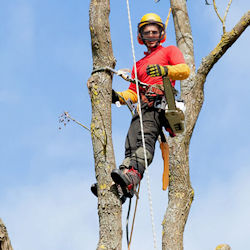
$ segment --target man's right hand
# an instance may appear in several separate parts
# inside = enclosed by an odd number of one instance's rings
[[[115,104],[118,100],[119,102],[119,96],[116,91],[115,92],[112,88],[112,103]]]

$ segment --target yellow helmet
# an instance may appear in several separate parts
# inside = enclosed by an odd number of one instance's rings
[[[162,21],[159,15],[158,15],[154,13],[147,13],[149,14],[145,14],[141,19],[138,25],[138,41],[140,44],[144,44],[144,40],[142,34],[142,29],[145,25],[152,24],[157,24],[160,28],[160,32],[161,34],[159,38],[159,42],[162,43],[166,40],[165,28],[165,24]]]

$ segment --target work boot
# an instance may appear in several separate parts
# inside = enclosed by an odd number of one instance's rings
[[[111,177],[116,184],[121,186],[123,192],[126,197],[132,198],[136,190],[136,186],[138,185],[141,179],[141,174],[136,170],[133,167],[129,169],[124,169],[123,171],[119,169],[116,169],[112,170],[111,175]]]
[[[118,193],[118,195],[122,203],[123,204],[126,200],[127,197],[123,194],[122,188],[118,185],[116,185]],[[97,188],[97,183],[95,183],[91,185],[91,192],[97,197],[98,197]]]
[[[91,192],[97,197],[98,197],[97,190],[97,183],[95,183],[91,185]]]

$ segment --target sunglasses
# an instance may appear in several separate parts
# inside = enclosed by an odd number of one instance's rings
[[[160,34],[160,32],[158,31],[145,31],[147,32],[143,32],[143,36],[149,36],[150,34],[155,35],[155,36]]]

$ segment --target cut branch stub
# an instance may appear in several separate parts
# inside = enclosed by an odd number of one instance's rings
[[[229,245],[225,244],[221,244],[217,246],[215,250],[231,250],[231,247]]]

